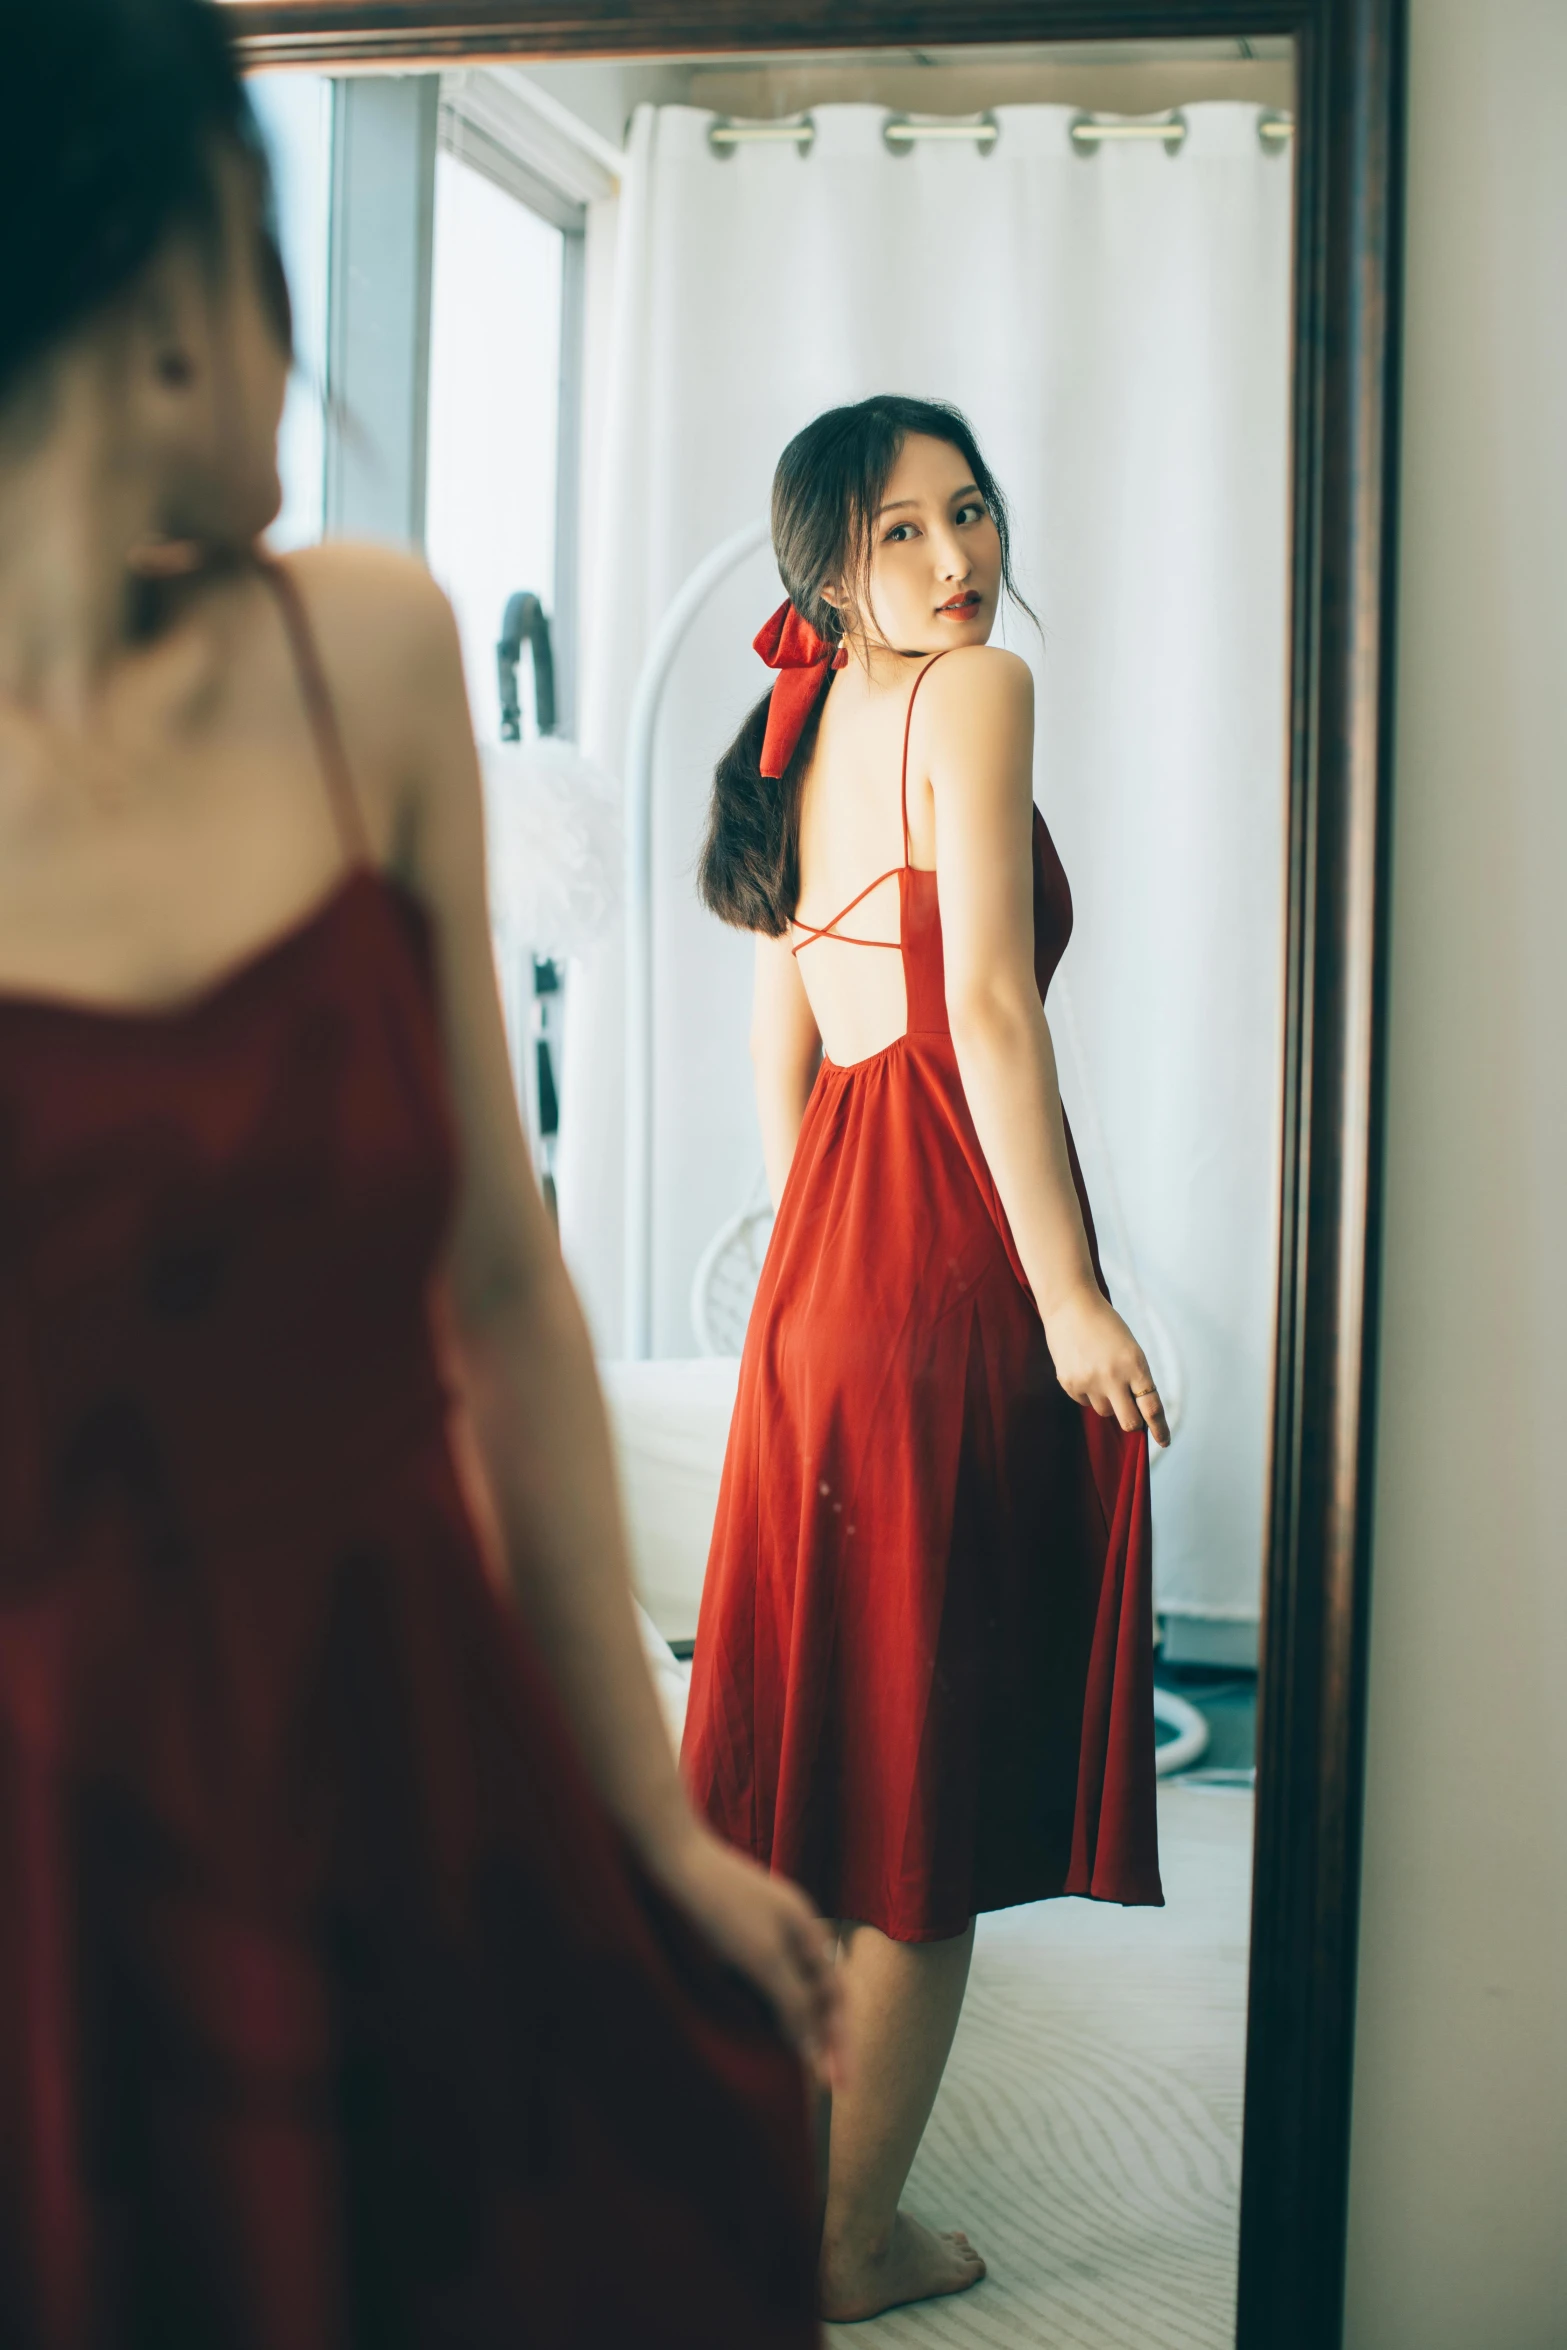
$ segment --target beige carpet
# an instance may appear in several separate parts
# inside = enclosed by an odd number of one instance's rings
[[[867,2324],[827,2328],[829,2343],[919,2350],[1231,2350],[1242,2098],[1252,1801],[1248,1791],[1167,1784],[1160,1789],[1161,1855],[1167,1901],[1164,1911],[1125,1911],[1079,1901],[1046,1903],[981,1919],[968,1999],[942,2091],[906,2193],[907,2206],[931,2225],[964,2227],[988,2261],[990,2276],[969,2294],[889,2313]]]

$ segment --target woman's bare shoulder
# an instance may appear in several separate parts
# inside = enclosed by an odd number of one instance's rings
[[[932,716],[989,713],[1008,716],[1032,710],[1034,684],[1032,671],[1021,655],[1005,648],[986,645],[960,646],[933,662],[921,696]]]
[[[987,741],[1014,742],[1032,733],[1034,682],[1031,670],[1021,656],[1005,648],[977,645],[956,648],[933,662],[915,711],[916,737],[922,734],[930,757],[944,757]]]
[[[419,560],[398,550],[353,542],[325,542],[291,552],[279,560],[299,590],[327,652],[336,651],[353,672],[402,675],[410,655],[438,656],[451,647],[456,629],[448,600]]]
[[[337,713],[351,767],[367,795],[384,809],[383,831],[393,832],[411,793],[421,793],[432,777],[446,777],[453,761],[472,743],[457,627],[449,601],[420,562],[394,550],[349,543],[329,543],[298,551],[282,559],[305,606]]]

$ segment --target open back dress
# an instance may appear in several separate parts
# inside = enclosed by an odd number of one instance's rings
[[[592,2343],[802,2350],[816,2339],[804,2083],[768,2018],[640,1876],[592,1790],[527,1632],[492,1580],[460,1480],[431,1299],[453,1200],[454,1153],[427,925],[414,902],[373,867],[302,610],[276,573],[344,842],[345,871],[318,908],[182,1008],[144,1013],[9,993],[0,1013],[0,2343],[21,2350],[573,2350]]]
[[[956,1935],[974,1914],[1065,1892],[1136,1904],[1157,1904],[1148,1440],[1073,1402],[1058,1384],[1035,1306],[969,1112],[948,1026],[936,874],[908,861],[908,728],[925,665],[911,689],[903,746],[903,864],[897,869],[907,1032],[849,1067],[824,1060],[806,1108],[748,1326],[700,1614],[681,1763],[697,1802],[724,1836],[803,1887],[826,1914],[915,1942]],[[1033,820],[1035,974],[1042,1002],[1071,932],[1071,893],[1039,811]],[[824,926],[799,925],[798,953],[821,937],[877,948],[838,929],[876,881]],[[1094,1226],[1069,1133],[1071,1165],[1091,1246]]]

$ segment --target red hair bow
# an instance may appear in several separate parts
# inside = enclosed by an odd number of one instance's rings
[[[847,665],[847,652],[840,646],[836,651],[788,600],[765,623],[753,641],[755,651],[768,666],[780,672],[771,694],[759,772],[766,778],[779,779],[788,767],[806,723],[827,684],[830,671]]]

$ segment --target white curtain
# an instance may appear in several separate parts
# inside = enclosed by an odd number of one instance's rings
[[[786,439],[821,408],[884,389],[942,397],[962,406],[1013,506],[1019,576],[1044,632],[1013,614],[1005,635],[1037,668],[1038,797],[1071,877],[1077,926],[1051,1005],[1065,1090],[1107,1254],[1119,1262],[1130,1317],[1143,1299],[1170,1331],[1185,1387],[1185,1424],[1155,1483],[1157,1600],[1164,1611],[1243,1620],[1256,1614],[1273,1299],[1282,963],[1290,160],[1261,146],[1255,107],[1193,104],[1180,152],[1131,143],[1079,154],[1065,107],[1001,108],[991,153],[964,142],[889,153],[876,107],[821,107],[811,151],[761,144],[714,156],[707,113],[679,106],[639,111],[623,201],[593,599],[585,647],[585,740],[618,767],[631,686],[646,642],[681,579],[721,538],[766,509],[772,467]],[[760,1158],[747,1055],[751,944],[701,913],[692,882],[713,760],[768,680],[748,642],[781,591],[765,553],[717,592],[676,665],[661,720],[655,789],[655,1352],[693,1352],[687,1292],[702,1246],[749,1194]],[[616,946],[577,972],[567,1049],[561,1195],[564,1244],[604,1351],[619,1344],[621,1258],[621,976]]]

